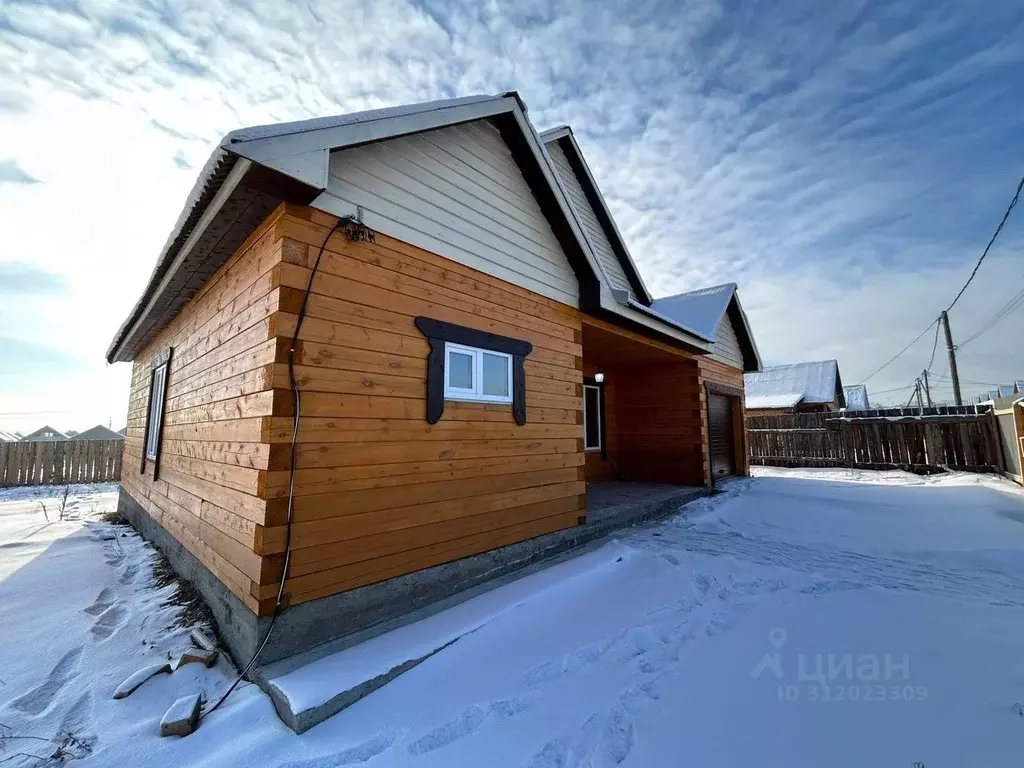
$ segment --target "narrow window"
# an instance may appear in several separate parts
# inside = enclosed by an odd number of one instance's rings
[[[445,343],[445,399],[504,404],[512,403],[512,355],[451,343]]]
[[[600,387],[591,385],[584,385],[584,446],[586,451],[598,451],[602,449],[601,440]]]
[[[146,458],[155,460],[158,452],[164,404],[165,400],[164,394],[167,370],[166,363],[154,369],[151,375],[151,390],[147,420],[146,435]]]

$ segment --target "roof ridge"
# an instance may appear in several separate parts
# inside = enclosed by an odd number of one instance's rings
[[[702,292],[711,292],[726,288],[730,288],[734,290],[738,290],[738,284],[735,282],[726,282],[724,283],[702,287],[662,297],[658,297],[655,301],[668,299],[692,295]]]

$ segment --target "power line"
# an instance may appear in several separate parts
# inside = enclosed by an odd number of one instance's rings
[[[980,329],[966,339],[959,345],[961,348],[994,327],[1022,306],[1024,306],[1024,289],[1021,289],[988,320],[984,323]]]
[[[1003,228],[1010,214],[1017,204],[1024,186],[1024,176],[1022,176],[1016,188],[1015,193],[994,232],[983,251],[967,280],[944,312],[948,313],[957,303],[975,277],[980,267]],[[933,321],[908,345],[861,381],[862,385],[901,356],[908,350],[935,325],[937,321]],[[938,337],[938,330],[937,328],[936,341],[933,347],[932,358],[928,368],[933,364]],[[1003,319],[1004,315],[998,318],[995,322]],[[1020,305],[1015,304],[1011,311]],[[978,334],[971,338],[976,338]]]
[[[937,319],[932,321],[925,329],[906,346],[895,355],[874,371],[858,383],[863,384],[901,356],[922,338],[937,322]]]
[[[940,330],[941,330],[939,324],[936,323],[936,329],[935,336],[933,344],[933,348],[929,362],[927,366],[926,365],[926,370],[931,368],[934,362],[935,357],[939,338]]]
[[[911,384],[900,387],[878,391],[874,391],[869,394],[873,395],[880,395],[895,392],[902,391],[915,386],[912,382]]]
[[[1024,177],[1023,175],[1016,188],[1015,193],[995,231],[991,237],[969,277],[954,299],[945,311],[949,312],[955,305],[963,294],[974,278],[992,246],[1003,228],[1009,216],[1019,199],[1024,185]]]

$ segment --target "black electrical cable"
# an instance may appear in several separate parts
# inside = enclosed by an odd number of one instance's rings
[[[935,336],[933,344],[933,348],[929,362],[926,367],[926,371],[932,368],[936,354],[941,326],[939,323],[936,323],[936,329]]]
[[[895,355],[858,383],[862,384],[867,383],[867,381],[900,357],[922,338],[938,321],[937,319],[931,323],[916,337],[906,346]]]
[[[294,487],[297,441],[301,409],[301,396],[294,370],[294,358],[300,332],[303,324],[314,279],[327,244],[334,233],[343,227],[353,223],[352,218],[343,218],[338,220],[324,238],[313,265],[303,297],[289,349],[288,360],[289,380],[294,402],[293,425],[290,450],[288,499],[285,526],[285,554],[280,583],[274,608],[265,636],[252,657],[223,696],[208,710],[201,716],[206,717],[220,707],[250,670],[268,643],[280,612],[290,563],[291,547],[291,532],[294,502]]]
[[[992,246],[1002,230],[1015,206],[1018,202],[1021,194],[1024,189],[1024,177],[1023,175],[1016,188],[1015,193],[996,229],[987,244],[969,277],[952,302],[946,309],[948,313],[956,304],[974,278]]]

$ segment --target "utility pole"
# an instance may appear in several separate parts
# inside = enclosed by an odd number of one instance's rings
[[[910,408],[915,398],[920,398],[920,379],[915,379],[915,386],[914,391],[911,395],[905,408]]]
[[[939,317],[943,327],[947,346],[950,374],[952,380],[954,396],[956,405],[959,406],[963,405],[961,394],[955,351],[957,351],[953,343],[947,312],[943,310]]]
[[[927,401],[928,406],[931,407],[933,406],[933,402],[930,393],[930,388],[928,378],[928,373],[927,369],[922,372],[922,378],[923,386]]]

